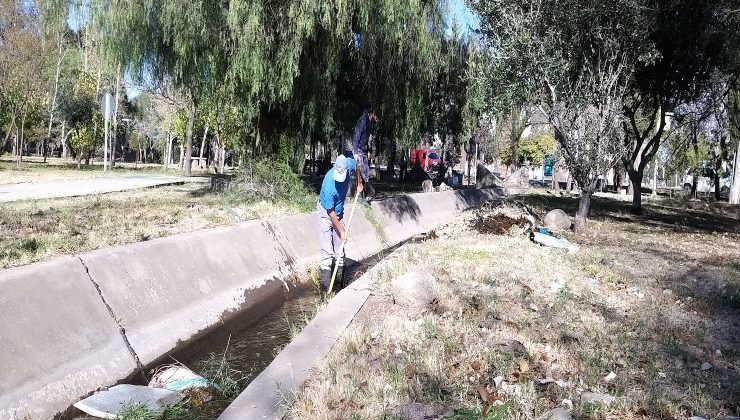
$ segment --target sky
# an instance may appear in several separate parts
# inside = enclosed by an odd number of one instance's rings
[[[456,21],[460,29],[462,35],[466,35],[472,31],[479,29],[480,23],[478,16],[467,6],[464,0],[448,0],[450,11],[448,18],[448,25],[451,25],[452,21]]]

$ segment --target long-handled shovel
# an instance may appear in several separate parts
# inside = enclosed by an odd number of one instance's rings
[[[334,283],[338,270],[340,259],[343,259],[343,255],[346,242],[349,234],[349,230],[351,226],[352,221],[359,195],[359,192],[356,192],[352,208],[345,232],[345,241],[342,242],[339,249],[339,252],[337,253],[338,257],[333,270],[329,286],[327,292],[327,297],[332,291]]]

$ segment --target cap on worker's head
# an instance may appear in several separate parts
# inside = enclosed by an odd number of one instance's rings
[[[334,180],[337,182],[343,182],[346,180],[348,169],[348,162],[347,158],[343,155],[339,155],[336,160],[334,166]]]

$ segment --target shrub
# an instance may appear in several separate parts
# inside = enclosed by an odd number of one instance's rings
[[[245,192],[249,198],[261,199],[271,201],[286,201],[296,205],[306,211],[310,211],[315,204],[316,195],[310,192],[301,180],[286,163],[273,161],[266,159],[260,159],[248,163],[238,181],[239,192]]]

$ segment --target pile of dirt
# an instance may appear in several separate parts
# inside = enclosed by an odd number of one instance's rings
[[[526,205],[518,201],[512,200],[507,200],[487,203],[476,210],[476,217],[472,219],[471,227],[480,233],[486,234],[503,235],[507,234],[514,235],[519,235],[528,232],[538,224],[538,216]]]
[[[525,217],[513,218],[503,214],[495,214],[493,215],[487,215],[474,221],[473,226],[479,233],[486,234],[502,235],[509,234],[520,234],[532,228],[531,224]]]

